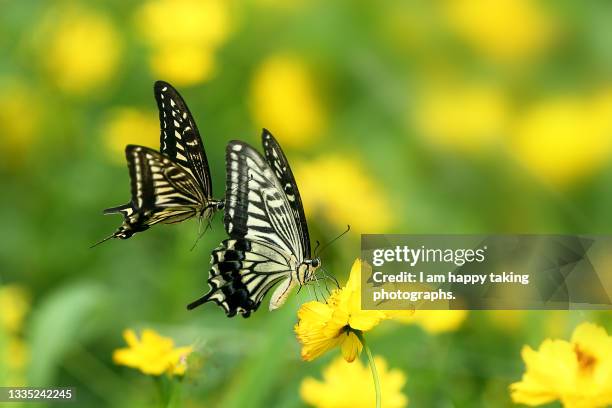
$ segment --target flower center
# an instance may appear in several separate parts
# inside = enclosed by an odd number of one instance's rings
[[[590,354],[580,349],[579,345],[575,345],[574,350],[578,361],[579,367],[581,372],[591,374],[594,369],[597,362],[596,358]]]

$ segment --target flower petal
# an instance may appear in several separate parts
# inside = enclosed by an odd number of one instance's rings
[[[347,362],[353,362],[358,355],[361,351],[363,347],[359,339],[354,332],[347,332],[347,334],[342,336],[341,350],[344,358]]]

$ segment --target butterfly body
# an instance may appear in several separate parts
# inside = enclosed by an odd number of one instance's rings
[[[106,209],[103,214],[121,213],[125,219],[122,224],[109,238],[128,239],[136,233],[143,231],[158,223],[170,224],[180,222],[193,217],[207,220],[211,218],[215,211],[223,209],[226,202],[212,198],[212,184],[207,159],[199,132],[191,114],[182,98],[172,86],[159,80],[153,88],[158,107],[161,131],[160,138],[160,152],[143,146],[128,145],[125,152],[131,179],[131,202],[123,205]]]
[[[266,159],[248,144],[238,141],[231,141],[226,149],[227,189],[224,223],[226,231],[230,237],[212,252],[208,283],[210,291],[187,307],[192,309],[210,300],[223,307],[228,316],[240,315],[247,317],[258,308],[267,292],[278,285],[271,297],[270,310],[278,308],[285,302],[292,288],[310,282],[321,262],[311,257],[309,236],[298,190],[286,158],[275,139],[265,130],[262,137]]]

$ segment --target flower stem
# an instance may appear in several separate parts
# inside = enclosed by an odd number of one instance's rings
[[[381,408],[381,391],[380,382],[376,367],[373,356],[367,344],[362,332],[359,331],[355,333],[360,341],[365,351],[372,374],[374,382],[376,399],[376,408]]]
[[[172,399],[172,392],[173,390],[172,383],[168,383],[167,379],[160,376],[155,376],[154,379],[159,396],[160,404],[160,408],[165,408],[169,407]]]

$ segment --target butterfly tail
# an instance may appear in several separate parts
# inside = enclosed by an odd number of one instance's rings
[[[201,305],[209,301],[210,299],[210,295],[213,293],[208,293],[187,305],[187,310],[192,310]]]
[[[115,214],[120,213],[125,217],[123,218],[128,218],[130,215],[134,213],[134,208],[131,202],[126,204],[122,205],[105,209],[103,212],[104,215]]]

